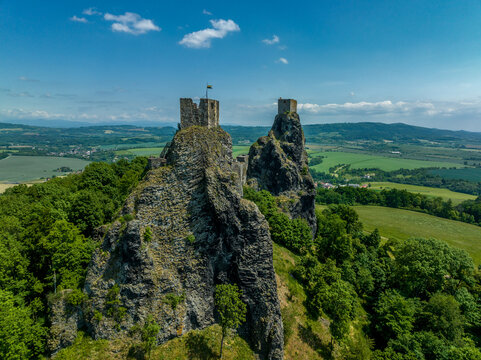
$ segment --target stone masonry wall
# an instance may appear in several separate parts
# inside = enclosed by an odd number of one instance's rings
[[[189,98],[180,98],[180,105],[181,130],[195,125],[210,128],[219,126],[219,103],[217,100],[209,99],[200,99],[199,107]]]
[[[180,113],[181,129],[186,128],[195,125],[199,125],[199,115],[197,105],[193,102],[191,98],[180,98]]]

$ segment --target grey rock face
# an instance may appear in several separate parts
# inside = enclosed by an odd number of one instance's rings
[[[89,267],[85,288],[90,300],[86,317],[89,332],[96,338],[110,339],[129,336],[129,330],[136,324],[142,324],[150,314],[162,327],[157,337],[160,343],[191,330],[204,328],[216,322],[213,296],[216,284],[227,282],[238,284],[248,309],[247,320],[239,331],[250,343],[261,359],[283,359],[283,330],[272,260],[273,252],[267,222],[254,204],[241,198],[237,176],[232,170],[232,148],[230,136],[219,128],[206,128],[194,126],[177,132],[166,155],[167,165],[150,171],[146,178],[130,196],[121,212],[134,215],[135,219],[123,224],[116,221],[105,234],[102,247],[95,254]],[[172,303],[172,298],[181,301],[176,307]],[[113,289],[120,289],[117,295]]]
[[[304,147],[305,139],[299,117],[296,112],[278,114],[268,135],[260,138],[250,147],[247,175],[249,184],[259,190],[267,190],[277,196],[286,196],[294,200],[289,209],[291,218],[302,217],[308,222],[314,234],[316,230],[315,205],[315,186],[308,169],[308,158]]]
[[[49,318],[51,324],[50,327],[50,335],[48,341],[48,347],[51,354],[54,354],[63,348],[69,346],[74,343],[77,335],[77,329],[82,326],[82,312],[80,307],[72,306],[66,301],[66,297],[73,291],[69,289],[61,291],[50,299],[49,304],[50,313]]]

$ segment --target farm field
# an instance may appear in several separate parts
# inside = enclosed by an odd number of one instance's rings
[[[463,167],[463,165],[459,163],[436,161],[429,161],[409,159],[365,154],[342,152],[319,152],[311,151],[310,154],[312,157],[319,156],[324,156],[323,163],[310,167],[314,170],[327,173],[331,167],[341,164],[350,164],[352,168],[379,168],[385,171],[391,171],[401,169],[412,169],[428,167]]]
[[[412,185],[406,184],[401,184],[389,182],[370,182],[370,189],[375,190],[391,189],[406,190],[413,193],[419,193],[423,195],[443,198],[445,200],[451,199],[454,205],[461,203],[466,200],[472,200],[477,199],[475,195],[466,194],[452,191],[447,189],[429,187]]]
[[[12,184],[0,183],[0,194],[4,192],[7,189],[11,187],[16,186],[16,184]]]
[[[159,147],[137,148],[126,149],[124,150],[116,150],[115,154],[120,156],[125,155],[125,156],[129,155],[138,156],[159,156],[162,151],[164,147],[165,146],[163,146]]]
[[[480,182],[481,180],[481,168],[463,168],[459,169],[439,169],[431,170],[430,173],[434,175],[438,175],[446,179],[461,179],[469,181]]]
[[[0,194],[4,192],[7,189],[18,185],[20,184],[5,183],[0,183]],[[35,181],[23,182],[21,184],[26,184],[24,185],[30,186],[34,184],[36,184],[44,182],[44,180],[33,180]]]
[[[241,155],[248,154],[250,147],[250,145],[233,145],[233,156],[234,160],[237,156]]]
[[[444,241],[453,246],[466,250],[472,257],[476,265],[481,264],[481,227],[457,221],[445,219],[422,213],[407,210],[376,206],[354,206],[354,208],[359,215],[361,221],[364,225],[365,230],[372,231],[376,228],[379,229],[381,236],[388,238],[395,238],[403,240],[413,237],[434,238]]]
[[[26,182],[42,178],[65,175],[67,173],[57,172],[53,170],[62,167],[69,167],[74,171],[83,169],[90,161],[73,158],[38,156],[10,156],[10,157],[0,160],[0,182],[7,183]]]

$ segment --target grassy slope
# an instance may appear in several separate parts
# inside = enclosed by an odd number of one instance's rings
[[[10,157],[0,160],[0,181],[5,182],[23,182],[38,179],[42,177],[51,177],[64,175],[64,173],[56,172],[54,170],[60,167],[64,166],[72,168],[73,171],[83,169],[89,162],[81,159],[60,157],[34,156],[10,156]]]
[[[165,360],[218,359],[219,355],[221,334],[221,329],[217,324],[201,331],[194,330],[181,337],[169,341],[162,345],[155,348],[152,352],[151,359]],[[87,336],[80,334],[73,345],[59,352],[54,358],[56,360],[101,360],[106,359],[115,360],[135,358],[129,356],[129,351],[134,344],[120,340],[109,341],[105,340],[93,340]],[[228,360],[240,359],[247,360],[255,359],[254,355],[246,342],[238,336],[226,338],[224,344],[223,359]]]
[[[329,349],[330,337],[327,321],[315,321],[309,318],[304,303],[306,296],[302,287],[294,278],[292,275],[298,257],[294,254],[285,248],[274,243],[274,266],[276,273],[279,300],[281,305],[284,327],[288,328],[292,331],[292,335],[287,338],[287,342],[285,346],[285,360],[292,360],[296,359],[303,360],[331,358]]]
[[[397,157],[390,157],[365,154],[342,152],[317,152],[313,151],[309,154],[313,157],[318,156],[325,156],[323,163],[310,167],[313,169],[323,172],[328,172],[330,167],[340,164],[351,164],[351,168],[380,168],[381,170],[390,171],[397,170],[402,168],[407,169],[411,169],[427,167],[462,167],[462,165],[458,163],[454,163],[437,161],[428,161],[408,159]]]
[[[457,221],[445,219],[422,213],[406,210],[375,206],[354,206],[354,208],[359,215],[360,219],[364,225],[365,230],[371,231],[378,227],[381,236],[388,238],[397,238],[402,240],[414,237],[434,238],[445,241],[451,245],[466,250],[473,258],[476,264],[481,264],[481,227]]]
[[[451,199],[454,204],[458,204],[466,200],[472,200],[476,199],[476,196],[452,191],[447,189],[428,187],[422,186],[418,186],[406,184],[401,184],[389,182],[371,182],[371,189],[375,190],[390,189],[397,189],[401,190],[404,189],[410,192],[415,193],[419,193],[423,195],[438,197],[441,197],[445,200]]]

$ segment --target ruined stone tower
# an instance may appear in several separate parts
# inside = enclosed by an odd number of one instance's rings
[[[219,103],[217,100],[201,98],[198,107],[191,98],[180,98],[180,123],[181,129],[196,125],[210,128],[219,126]]]
[[[292,113],[296,113],[297,111],[297,101],[293,99],[285,99],[279,98],[278,101],[278,114]]]

